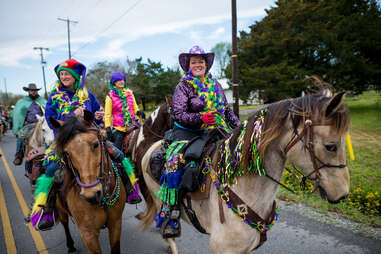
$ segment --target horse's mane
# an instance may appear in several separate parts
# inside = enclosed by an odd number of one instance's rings
[[[63,125],[59,130],[56,137],[56,151],[60,154],[62,155],[64,147],[64,145],[68,143],[73,137],[79,133],[83,133],[87,131],[87,127],[75,116],[68,116],[65,120],[64,124]]]
[[[42,139],[41,135],[42,136],[40,129],[42,128],[43,121],[38,120],[36,123],[36,124],[31,137],[30,137],[28,141],[29,145],[30,145],[34,147],[39,147],[43,145],[41,139]]]
[[[263,138],[260,147],[262,158],[267,147],[271,141],[278,137],[281,133],[290,113],[292,113],[294,125],[297,127],[307,119],[310,119],[314,122],[318,121],[319,123],[330,122],[338,134],[341,134],[347,131],[350,122],[348,110],[346,106],[342,104],[334,111],[330,115],[326,116],[326,112],[328,103],[331,98],[323,96],[321,92],[293,99],[280,101],[276,103],[270,104],[267,108],[266,115],[263,127]]]

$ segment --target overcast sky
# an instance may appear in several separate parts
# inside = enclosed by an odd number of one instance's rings
[[[68,58],[67,23],[56,18],[70,19],[79,23],[70,23],[71,49],[72,57],[85,64],[89,70],[96,62],[117,60],[124,61],[127,57],[133,59],[142,56],[145,63],[148,57],[153,60],[162,62],[164,66],[177,67],[179,53],[186,52],[194,45],[199,45],[207,51],[220,42],[231,42],[231,0],[226,0],[103,0],[0,0],[0,91],[4,92],[6,87],[8,92],[16,94],[26,94],[21,88],[31,82],[42,88],[40,95],[44,93],[42,72],[39,51],[32,49],[36,47],[50,48],[43,52],[47,65],[45,71],[47,88],[48,92],[56,78],[53,69],[56,65]],[[274,5],[275,0],[237,0],[238,31],[247,30],[250,25],[266,16],[264,11]]]

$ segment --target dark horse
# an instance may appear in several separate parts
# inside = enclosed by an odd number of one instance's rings
[[[104,227],[108,228],[111,253],[120,253],[120,241],[122,221],[122,214],[124,209],[126,198],[126,192],[119,176],[105,148],[105,139],[97,128],[95,128],[93,123],[94,117],[91,112],[86,111],[82,120],[76,117],[69,117],[64,122],[52,119],[51,122],[54,128],[58,130],[56,141],[56,148],[58,153],[64,160],[66,164],[63,191],[57,195],[56,203],[59,213],[59,218],[65,229],[65,231],[69,253],[76,251],[68,226],[68,215],[72,216],[80,231],[82,240],[86,248],[89,253],[102,253],[98,238],[100,230]]]

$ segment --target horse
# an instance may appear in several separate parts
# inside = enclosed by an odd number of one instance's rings
[[[65,229],[66,243],[70,254],[76,251],[73,240],[70,233],[68,222],[68,216],[71,215],[80,231],[83,243],[89,253],[101,253],[101,249],[99,241],[99,230],[107,226],[108,230],[111,253],[120,253],[120,242],[122,222],[122,214],[125,206],[126,198],[126,192],[119,176],[117,172],[118,170],[113,164],[105,148],[105,139],[98,128],[94,127],[93,123],[94,117],[91,112],[85,111],[83,119],[80,119],[74,116],[69,116],[64,122],[50,118],[51,122],[54,128],[58,130],[56,138],[56,150],[61,157],[65,162],[65,171],[63,185],[63,191],[57,193],[56,198],[56,205],[59,219]]]
[[[211,253],[251,253],[265,241],[268,232],[277,219],[276,196],[287,160],[301,170],[306,178],[310,179],[314,184],[314,193],[330,203],[336,203],[348,197],[350,185],[349,174],[346,164],[344,135],[348,128],[350,120],[347,108],[341,103],[344,93],[340,93],[335,96],[327,89],[323,89],[318,92],[307,96],[285,100],[271,104],[251,115],[247,121],[233,130],[233,134],[228,139],[218,141],[216,152],[204,161],[202,172],[212,184],[206,190],[209,195],[205,200],[191,200],[191,206],[198,218],[200,225],[210,236],[209,244]],[[142,158],[140,165],[145,183],[149,191],[149,196],[145,196],[146,204],[145,214],[141,217],[143,225],[146,229],[152,224],[154,215],[160,211],[161,201],[155,196],[160,186],[150,174],[150,158],[152,153],[161,147],[162,140],[149,145]],[[167,241],[173,253],[178,253],[174,240],[170,238]],[[187,223],[191,222],[182,208],[181,216]]]
[[[35,182],[38,177],[42,174],[43,169],[41,165],[44,154],[44,149],[51,145],[54,140],[54,135],[53,130],[49,127],[45,117],[36,115],[37,121],[30,137],[25,141],[26,145],[26,158],[25,169],[28,177],[32,186],[32,194],[33,196],[35,186]]]

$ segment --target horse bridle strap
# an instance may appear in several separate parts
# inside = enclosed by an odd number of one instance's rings
[[[324,167],[337,168],[343,168],[347,166],[343,164],[335,165],[327,164],[323,162],[315,155],[313,147],[313,127],[316,126],[332,126],[332,123],[312,123],[312,120],[308,119],[307,119],[304,124],[303,130],[302,130],[298,135],[296,127],[294,125],[294,137],[296,137],[297,138],[292,138],[290,142],[286,147],[284,150],[285,156],[291,148],[299,141],[301,141],[303,137],[308,135],[308,143],[307,140],[305,146],[309,152],[310,158],[312,162],[314,170],[306,176],[304,176],[304,180],[305,179],[309,177],[314,173],[316,174],[316,178],[312,180],[317,180],[320,178],[320,174],[319,170]],[[318,161],[321,165],[322,166],[318,167],[317,163]]]
[[[98,129],[96,128],[91,128],[88,130],[97,131],[98,139],[100,143],[101,155],[101,160],[99,174],[98,178],[94,182],[87,184],[83,183],[80,179],[80,177],[77,170],[74,166],[71,160],[69,155],[66,153],[64,153],[65,160],[67,161],[68,166],[71,170],[76,180],[77,184],[81,187],[85,188],[89,188],[95,186],[100,183],[103,179],[103,170],[105,163],[105,153],[104,144],[103,140],[102,135]]]

